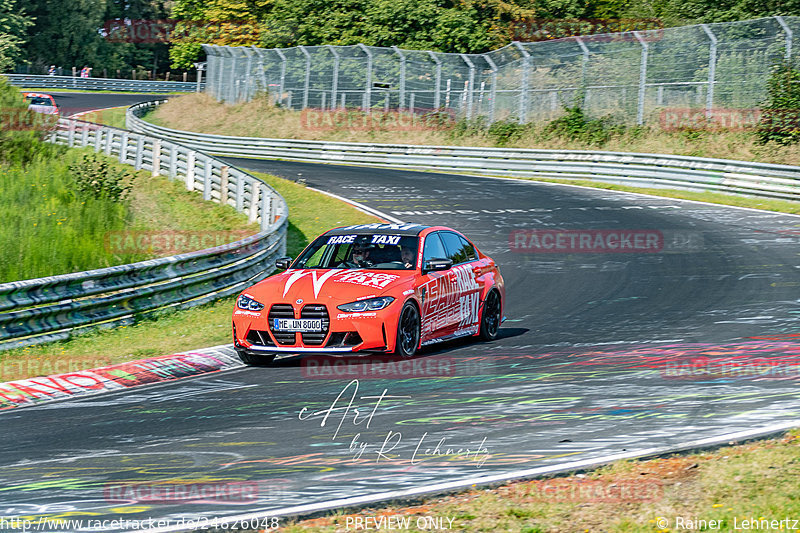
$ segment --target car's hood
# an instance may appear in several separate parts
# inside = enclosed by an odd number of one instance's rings
[[[394,270],[332,269],[293,269],[268,278],[248,289],[244,293],[267,306],[275,302],[296,302],[299,298],[306,302],[325,302],[330,301],[336,305],[374,296],[391,295],[398,297],[395,293],[401,292],[412,284],[415,277],[415,271]]]

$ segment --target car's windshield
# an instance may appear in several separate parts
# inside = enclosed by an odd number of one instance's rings
[[[27,98],[29,105],[33,105],[54,106],[53,102],[48,98],[29,96]]]
[[[411,270],[416,268],[418,245],[418,238],[414,236],[383,234],[342,234],[321,236],[293,263],[292,268],[315,268],[326,269],[343,268],[402,270]]]

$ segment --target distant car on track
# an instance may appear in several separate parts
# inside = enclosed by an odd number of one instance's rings
[[[26,92],[22,94],[28,103],[28,109],[32,111],[44,114],[58,115],[60,112],[54,98],[50,94]]]
[[[504,281],[494,261],[480,251],[462,234],[448,227],[375,223],[333,229],[318,237],[295,259],[282,257],[275,265],[285,271],[262,281],[240,293],[232,316],[234,346],[243,362],[254,365],[270,363],[279,353],[305,353],[342,354],[364,351],[412,357],[421,346],[459,337],[477,335],[486,340],[495,340],[502,320],[505,297]]]

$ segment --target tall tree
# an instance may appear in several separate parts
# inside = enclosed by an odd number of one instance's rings
[[[0,0],[0,72],[4,72],[14,66],[18,60],[22,58],[22,51],[21,47],[24,43],[25,34],[28,27],[34,25],[30,17],[26,16],[24,10],[17,6],[15,0]]]

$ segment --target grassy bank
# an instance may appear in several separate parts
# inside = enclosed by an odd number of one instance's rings
[[[441,519],[446,529],[460,531],[502,531],[525,533],[595,532],[662,533],[692,530],[740,531],[744,530],[795,531],[800,530],[800,523],[785,522],[774,528],[757,527],[746,521],[800,519],[800,431],[794,430],[781,438],[722,448],[711,452],[643,461],[622,461],[583,475],[505,484],[495,490],[473,490],[443,498],[432,498],[413,506],[383,506],[348,514],[338,513],[325,517],[288,524],[280,530],[287,532],[321,532],[353,530],[357,519],[374,518],[410,519],[408,531],[429,531],[424,522],[428,518]]]
[[[4,244],[0,249],[0,282],[35,278],[124,264],[169,254],[139,246],[114,246],[110,238],[124,231],[142,232],[199,231],[211,232],[240,230],[254,233],[258,231],[257,225],[247,223],[247,217],[230,207],[204,202],[200,195],[185,190],[181,183],[161,177],[153,178],[146,172],[133,173],[129,166],[119,164],[109,157],[109,172],[129,173],[125,181],[132,186],[127,200],[121,201],[80,192],[73,168],[82,164],[84,157],[93,151],[75,149],[62,151],[58,157],[38,158],[26,166],[12,165],[3,167],[0,172],[0,239]]]
[[[108,108],[94,111],[84,114],[79,117],[79,120],[90,122],[103,124],[115,128],[126,129],[126,113],[128,106],[122,106],[118,107]]]
[[[54,373],[58,362],[58,368],[85,369],[142,358],[184,351],[231,342],[230,324],[234,298],[230,297],[209,304],[144,320],[134,325],[83,335],[67,341],[0,352],[0,382]],[[294,257],[315,237],[332,227],[352,224],[374,222],[374,218],[359,211],[340,201],[307,189],[301,185],[269,175],[257,174],[284,196],[289,206],[290,222],[287,244],[287,252]],[[170,192],[143,191],[137,201],[142,209],[170,200],[168,196],[186,194],[201,204],[207,204],[199,194],[177,191]],[[199,212],[200,205],[191,206],[175,199],[175,203],[186,207],[175,211],[174,216],[182,214],[188,216],[193,209]],[[163,217],[164,223],[169,223],[169,218],[162,213],[153,215],[153,223]]]
[[[530,148],[574,150],[598,150],[675,154],[699,157],[710,157],[785,164],[800,165],[800,151],[797,147],[772,144],[760,145],[749,131],[707,131],[699,130],[663,131],[655,127],[604,128],[601,132],[594,123],[577,135],[564,134],[565,128],[549,127],[545,124],[521,127],[511,123],[500,123],[491,128],[482,127],[478,122],[450,123],[438,128],[415,127],[405,130],[389,127],[363,127],[364,122],[358,116],[349,121],[350,127],[328,128],[324,120],[298,112],[274,107],[263,98],[235,105],[223,104],[204,94],[190,94],[174,98],[147,116],[147,120],[163,126],[184,130],[225,135],[360,142]]]

